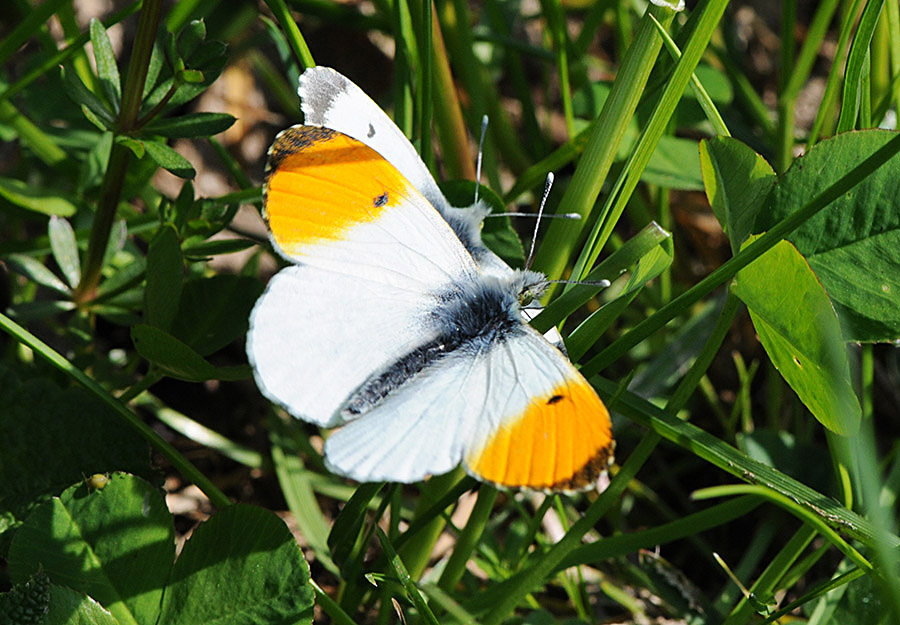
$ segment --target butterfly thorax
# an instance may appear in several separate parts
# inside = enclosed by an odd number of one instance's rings
[[[418,377],[428,375],[430,369],[437,367],[446,359],[479,357],[493,347],[527,331],[520,314],[522,298],[546,281],[540,273],[524,270],[515,270],[501,278],[490,274],[478,274],[477,279],[454,283],[434,294],[434,305],[428,312],[431,339],[423,338],[423,343],[400,357],[389,367],[370,376],[348,399],[341,410],[344,418],[351,418],[369,411],[401,386],[413,383]]]

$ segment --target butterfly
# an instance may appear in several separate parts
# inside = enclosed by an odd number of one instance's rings
[[[541,273],[511,268],[483,244],[479,230],[489,210],[482,202],[466,208],[451,207],[416,151],[397,126],[361,89],[335,70],[316,66],[302,73],[299,90],[305,123],[280,132],[269,151],[264,190],[264,213],[273,246],[290,264],[272,278],[251,314],[246,350],[261,392],[296,418],[335,430],[324,443],[325,464],[332,471],[359,481],[413,482],[463,466],[471,476],[497,485],[542,490],[576,490],[591,486],[611,462],[614,445],[608,411],[592,387],[557,346],[528,325],[522,307],[538,296],[548,282]]]

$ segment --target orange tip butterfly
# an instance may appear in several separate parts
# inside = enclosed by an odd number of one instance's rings
[[[403,133],[361,89],[333,69],[317,67],[304,71],[298,88],[306,123],[281,132],[270,149],[266,172],[264,213],[274,247],[292,264],[275,275],[252,311],[246,349],[261,393],[295,417],[336,431],[325,441],[325,461],[331,471],[361,481],[413,482],[463,466],[473,477],[502,486],[547,490],[575,490],[590,487],[607,468],[614,448],[608,411],[591,386],[556,345],[558,333],[546,338],[525,323],[529,317],[522,309],[547,285],[543,274],[511,268],[482,243],[479,228],[489,210],[482,202],[467,208],[452,207]]]

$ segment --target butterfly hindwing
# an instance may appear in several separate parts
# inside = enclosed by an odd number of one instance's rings
[[[591,485],[605,469],[612,455],[612,441],[608,411],[587,382],[558,350],[525,325],[499,340],[451,354],[383,400],[381,404],[333,434],[325,444],[327,463],[335,471],[358,480],[417,481],[431,474],[445,473],[461,462],[473,476],[502,486],[552,490],[576,490]]]

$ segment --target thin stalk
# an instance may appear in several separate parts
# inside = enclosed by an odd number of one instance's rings
[[[433,50],[432,57],[435,86],[434,109],[434,124],[440,143],[443,163],[449,179],[475,179],[475,167],[469,144],[468,135],[457,91],[455,87],[444,41],[436,13],[433,11]]]
[[[776,171],[780,173],[786,171],[793,159],[796,94],[779,97],[778,108],[778,140],[776,144],[775,167]],[[796,0],[784,0],[782,4],[779,75],[779,91],[784,95],[787,86],[790,82],[790,77],[794,70],[794,57],[795,47],[794,34],[796,26]]]
[[[432,96],[433,86],[433,21],[432,17],[433,9],[432,0],[426,0],[422,5],[420,24],[418,31],[421,35],[419,66],[420,72],[417,94],[418,95],[420,155],[430,170],[434,171],[434,152],[432,148],[432,122],[434,105]]]
[[[743,597],[738,603],[725,621],[723,625],[736,625],[746,623],[750,618],[755,606],[750,598],[754,596],[758,600],[774,602],[774,592],[780,579],[784,576],[790,566],[802,553],[818,532],[813,528],[805,525],[796,532],[750,588],[750,597]]]
[[[900,76],[900,3],[892,2],[886,3],[886,11],[888,23],[888,43],[890,51],[890,58],[892,71],[896,77]],[[892,93],[893,107],[900,112],[900,80],[893,80],[891,89]]]
[[[479,490],[476,502],[466,525],[459,537],[440,577],[438,583],[438,587],[447,592],[451,592],[462,577],[465,570],[466,564],[479,541],[489,518],[498,494],[498,489],[488,484],[482,484]]]
[[[302,68],[307,68],[315,66],[315,62],[309,49],[303,37],[284,0],[265,0],[267,4],[284,31],[286,38]]]
[[[706,48],[727,4],[727,0],[710,0],[697,9],[700,16],[676,66],[633,152],[616,182],[613,191],[608,197],[572,273],[577,280],[582,277],[600,254],[640,180],[641,175],[654,151],[700,59]]]
[[[541,0],[542,11],[545,17],[555,51],[557,70],[559,74],[559,87],[567,133],[567,138],[575,135],[574,117],[569,76],[569,69],[566,32],[565,27],[565,16],[558,0]]]
[[[535,257],[534,268],[553,279],[561,276],[584,225],[588,219],[618,150],[619,146],[636,108],[662,45],[662,39],[649,15],[654,15],[665,27],[674,19],[674,11],[653,5],[641,21],[635,40],[625,54],[620,70],[588,140],[587,146],[559,205],[565,212],[576,212],[585,218],[579,221],[558,219],[551,222],[545,236],[545,244],[540,246]]]
[[[807,150],[814,145],[822,134],[828,134],[829,129],[834,122],[834,108],[837,103],[838,90],[841,85],[845,59],[848,52],[848,43],[853,31],[853,25],[862,5],[865,0],[853,0],[842,20],[835,56],[826,83],[826,87],[815,119],[807,141]]]

